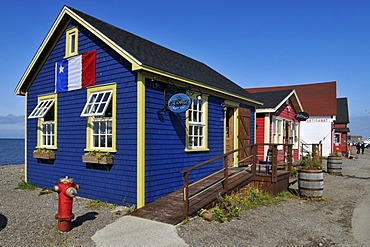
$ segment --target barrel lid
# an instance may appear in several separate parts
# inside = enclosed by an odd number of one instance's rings
[[[70,183],[74,183],[74,179],[73,178],[69,178],[67,175],[65,178],[60,178],[59,181],[61,183],[65,183],[63,184]]]

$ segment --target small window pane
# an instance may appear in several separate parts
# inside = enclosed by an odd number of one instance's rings
[[[108,143],[107,147],[112,147],[112,136],[108,136]]]
[[[75,33],[71,33],[70,36],[70,48],[71,54],[74,54],[75,52],[75,44],[76,40],[75,37]]]

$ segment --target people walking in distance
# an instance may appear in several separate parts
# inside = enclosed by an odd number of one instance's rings
[[[364,154],[365,144],[363,141],[361,145],[361,150],[362,154]]]
[[[357,154],[360,154],[360,150],[361,146],[359,142],[356,144]]]

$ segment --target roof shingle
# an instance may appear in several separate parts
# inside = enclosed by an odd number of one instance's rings
[[[73,8],[68,7],[72,11],[122,48],[144,65],[153,68],[194,81],[205,86],[218,89],[243,97],[243,98],[254,99],[251,94],[238,85],[203,63],[200,62],[181,54],[147,40],[98,19]]]

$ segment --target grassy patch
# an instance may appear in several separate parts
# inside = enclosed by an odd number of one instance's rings
[[[89,200],[86,205],[86,208],[91,209],[97,210],[98,209],[104,209],[106,208],[111,210],[116,208],[117,206],[116,204],[112,204],[98,200]]]
[[[38,188],[34,185],[30,183],[23,181],[21,181],[17,184],[19,185],[15,188],[17,189],[28,190],[32,191],[37,189]]]
[[[263,192],[260,188],[249,185],[238,191],[231,193],[230,195],[218,196],[214,207],[210,210],[215,216],[215,220],[219,222],[223,222],[228,221],[234,218],[239,218],[242,210],[256,209],[256,208],[264,206],[270,206],[277,205],[282,202],[288,199],[293,197],[290,193],[286,192],[279,193],[278,195],[274,197],[269,195],[267,192]]]

